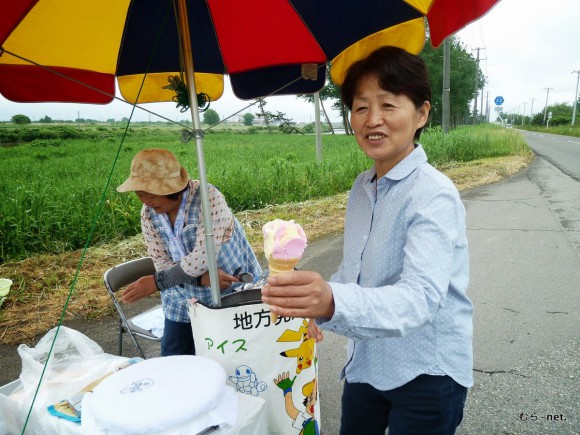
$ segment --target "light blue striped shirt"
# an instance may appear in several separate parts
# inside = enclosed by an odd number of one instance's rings
[[[348,337],[347,362],[340,376],[353,383],[368,383],[380,390],[390,390],[405,384],[421,374],[446,374],[465,387],[472,386],[472,321],[473,305],[466,295],[469,278],[469,263],[465,222],[465,210],[457,190],[451,181],[429,164],[422,146],[418,145],[415,149],[378,181],[374,168],[360,174],[355,181],[351,190],[346,215],[343,260],[337,272],[330,279],[336,310],[332,319],[316,319],[322,328]]]

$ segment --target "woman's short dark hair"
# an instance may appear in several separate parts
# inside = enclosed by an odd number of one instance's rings
[[[180,198],[180,194],[186,190],[188,186],[186,185],[181,191],[166,195],[167,198],[173,201],[175,201],[179,199]]]
[[[411,54],[400,48],[392,46],[383,46],[374,51],[367,57],[352,64],[349,68],[341,88],[341,96],[345,105],[351,110],[357,86],[363,78],[370,76],[377,77],[379,85],[382,89],[398,95],[403,94],[410,98],[417,109],[421,107],[425,101],[431,101],[431,88],[427,68],[424,62],[419,56]],[[414,137],[418,139],[422,129],[418,129]]]

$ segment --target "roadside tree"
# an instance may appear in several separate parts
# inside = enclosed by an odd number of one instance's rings
[[[11,121],[12,123],[22,125],[26,124],[30,124],[31,122],[30,118],[27,116],[22,114],[18,114],[13,116],[12,115]]]
[[[330,120],[324,103],[329,100],[332,101],[331,109],[339,111],[346,134],[350,134],[350,125],[349,125],[346,107],[342,103],[340,96],[340,89],[330,78],[330,77],[327,71],[326,85],[319,91],[320,105],[328,126],[331,133],[334,134],[334,130]],[[314,94],[305,94],[296,97],[310,102],[314,102]]]
[[[557,104],[547,106],[546,113],[552,113],[552,116],[549,122],[549,126],[565,125],[571,123],[573,107],[571,104],[569,105],[565,103],[555,103]],[[545,126],[546,124],[544,117],[544,108],[541,111],[533,115],[531,120],[531,124],[536,125],[540,125]]]
[[[466,122],[471,113],[469,105],[475,96],[475,82],[479,91],[485,87],[485,78],[477,62],[461,43],[454,38],[450,38],[451,44],[451,66],[450,79],[451,85],[450,104],[451,124],[455,125]],[[442,94],[443,72],[443,47],[433,48],[429,40],[426,40],[424,49],[420,55],[427,65],[431,81],[432,91],[430,122],[434,124],[440,125],[442,121]],[[343,105],[340,98],[340,88],[327,77],[326,85],[319,92],[321,106],[330,128],[330,131],[334,133],[323,103],[332,100],[331,108],[340,112],[346,134],[352,134],[348,120],[348,111]],[[298,96],[306,101],[312,102],[314,98],[312,94]]]
[[[254,122],[254,115],[250,113],[245,113],[243,116],[243,122],[245,126],[252,126]]]
[[[220,118],[218,113],[215,110],[211,109],[207,109],[203,114],[203,123],[207,124],[208,125],[212,125],[216,124],[220,122]]]
[[[477,89],[482,90],[485,85],[485,78],[476,60],[466,49],[463,44],[454,38],[450,38],[450,115],[451,126],[466,122],[471,112],[469,104],[475,97],[475,84],[477,79]],[[424,49],[420,55],[427,65],[431,82],[432,91],[430,119],[431,123],[439,125],[442,123],[442,100],[443,78],[443,45],[437,48],[432,47],[430,40],[426,40]]]
[[[269,133],[272,133],[272,125],[283,126],[291,126],[294,124],[290,118],[288,118],[286,114],[278,111],[275,113],[264,110],[267,103],[264,99],[258,99],[258,107],[260,111],[255,115],[261,119],[266,126]]]

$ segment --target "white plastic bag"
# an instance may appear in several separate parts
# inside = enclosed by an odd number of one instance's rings
[[[4,386],[0,392],[0,434],[5,435],[19,435],[23,426],[23,421],[16,403],[12,400],[10,398],[11,391],[4,391],[7,389],[11,389],[12,384],[8,384]]]
[[[25,418],[34,400],[33,410],[25,432],[34,434],[65,433],[64,427],[75,427],[75,424],[50,415],[47,410],[48,406],[76,395],[83,390],[89,390],[94,382],[126,365],[128,358],[104,353],[103,348],[83,334],[73,329],[62,326],[51,330],[32,348],[23,344],[18,347],[18,352],[22,360],[22,369],[20,377],[21,385],[11,396],[18,406],[22,414]],[[38,389],[39,381],[44,370],[43,378]],[[58,330],[56,341],[53,340]],[[49,355],[52,346],[52,351],[49,359]]]
[[[53,328],[42,338],[34,348],[23,344],[18,347],[18,352],[22,360],[22,370],[20,378],[24,394],[28,399],[32,399],[45,366],[51,346],[52,350],[36,400],[37,403],[44,405],[50,404],[76,394],[92,382],[118,367],[127,358],[106,354],[100,346],[83,334],[73,329],[61,326],[53,346],[53,340],[58,328]]]

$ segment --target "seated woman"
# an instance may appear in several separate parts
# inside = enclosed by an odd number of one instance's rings
[[[157,272],[153,275],[143,277],[128,286],[121,294],[121,301],[131,303],[160,291],[165,320],[165,328],[161,346],[161,355],[195,355],[195,347],[189,319],[187,300],[193,297],[207,305],[212,305],[205,237],[199,181],[190,179],[187,172],[170,151],[163,149],[145,149],[137,154],[133,159],[129,178],[116,189],[120,192],[134,191],[143,204],[141,212],[141,225],[149,256],[153,259]],[[229,208],[224,197],[215,186],[209,185],[209,198],[217,256],[219,287],[224,292],[230,291],[239,281],[236,276],[241,272],[249,272],[255,276],[261,274],[261,268],[241,226]]]

